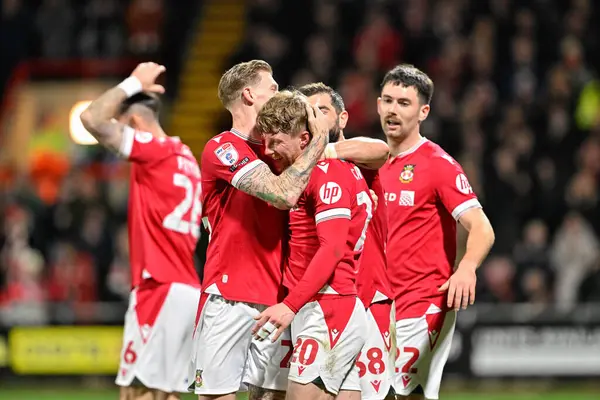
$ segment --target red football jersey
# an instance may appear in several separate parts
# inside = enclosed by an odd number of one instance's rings
[[[202,188],[203,222],[210,235],[202,285],[205,292],[223,296],[226,300],[247,302],[268,305],[276,304],[281,298],[280,294],[282,278],[282,245],[287,224],[287,212],[278,209],[257,198],[240,191],[235,187],[241,178],[254,168],[263,163],[259,157],[264,157],[264,147],[262,142],[253,140],[236,131],[226,131],[212,138],[206,145],[202,154]]]
[[[359,271],[357,279],[357,284],[358,296],[366,307],[375,302],[393,298],[387,273],[386,260],[387,224],[387,207],[384,198],[384,192],[378,170],[371,170],[360,168],[369,188],[373,190],[378,199],[378,203],[375,210],[367,210],[372,213],[372,218],[369,224],[362,254],[359,259]]]
[[[318,162],[313,171],[308,185],[297,204],[290,212],[290,230],[289,249],[284,276],[284,285],[291,293],[301,280],[311,278],[304,275],[320,247],[320,243],[327,240],[319,230],[319,224],[336,219],[350,219],[351,223],[346,240],[346,251],[323,288],[315,289],[320,293],[346,295],[356,295],[356,281],[357,266],[355,260],[362,250],[370,217],[367,211],[373,208],[368,187],[358,168],[350,163],[333,159]]]
[[[188,147],[175,137],[155,138],[151,133],[137,131],[127,126],[123,133],[123,140],[120,151],[121,155],[132,162],[128,211],[128,227],[130,250],[130,259],[133,287],[138,286],[143,279],[151,278],[158,282],[167,283],[176,282],[199,286],[199,280],[194,266],[193,257],[195,246],[199,236],[199,226],[201,210],[200,195],[200,171],[197,161]]]
[[[388,211],[388,221],[387,266],[396,306],[397,320],[423,316],[431,305],[444,309],[446,301],[446,293],[438,293],[438,288],[448,280],[453,272],[456,255],[456,222],[464,212],[472,208],[481,206],[468,181],[460,165],[435,143],[423,138],[418,144],[408,151],[390,159],[380,170]]]

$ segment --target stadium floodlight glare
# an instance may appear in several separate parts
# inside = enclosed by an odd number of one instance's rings
[[[87,131],[81,122],[80,117],[81,113],[87,108],[91,101],[78,101],[72,108],[70,114],[69,122],[70,128],[70,135],[72,140],[76,143],[80,145],[93,145],[98,143],[96,139]]]

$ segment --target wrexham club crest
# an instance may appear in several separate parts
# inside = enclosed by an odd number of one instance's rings
[[[408,183],[412,181],[414,176],[414,171],[415,165],[413,164],[408,164],[404,165],[403,170],[400,175],[399,180],[403,183]]]

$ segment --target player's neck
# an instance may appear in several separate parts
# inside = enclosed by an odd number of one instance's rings
[[[403,138],[396,139],[388,138],[388,144],[390,151],[390,156],[394,157],[409,150],[418,144],[423,138],[417,129],[417,131],[411,133]]]
[[[231,111],[232,115],[232,129],[236,130],[242,134],[247,136],[252,139],[261,140],[260,133],[256,132],[255,128],[256,124],[256,118],[257,116],[253,109],[247,108],[245,109],[237,109]]]

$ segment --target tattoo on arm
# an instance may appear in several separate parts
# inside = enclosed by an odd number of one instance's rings
[[[242,178],[238,185],[239,189],[253,196],[257,197],[274,206],[280,209],[290,209],[294,207],[308,183],[313,169],[320,158],[326,145],[326,136],[312,141],[308,145],[300,157],[296,159],[295,163],[278,176],[273,173],[266,164],[259,165]]]
[[[122,140],[124,125],[111,120],[117,117],[120,105],[127,97],[126,93],[118,87],[114,87],[103,94],[91,103],[88,107],[81,115],[81,121],[84,126],[98,141],[102,145],[115,152],[119,150]]]

